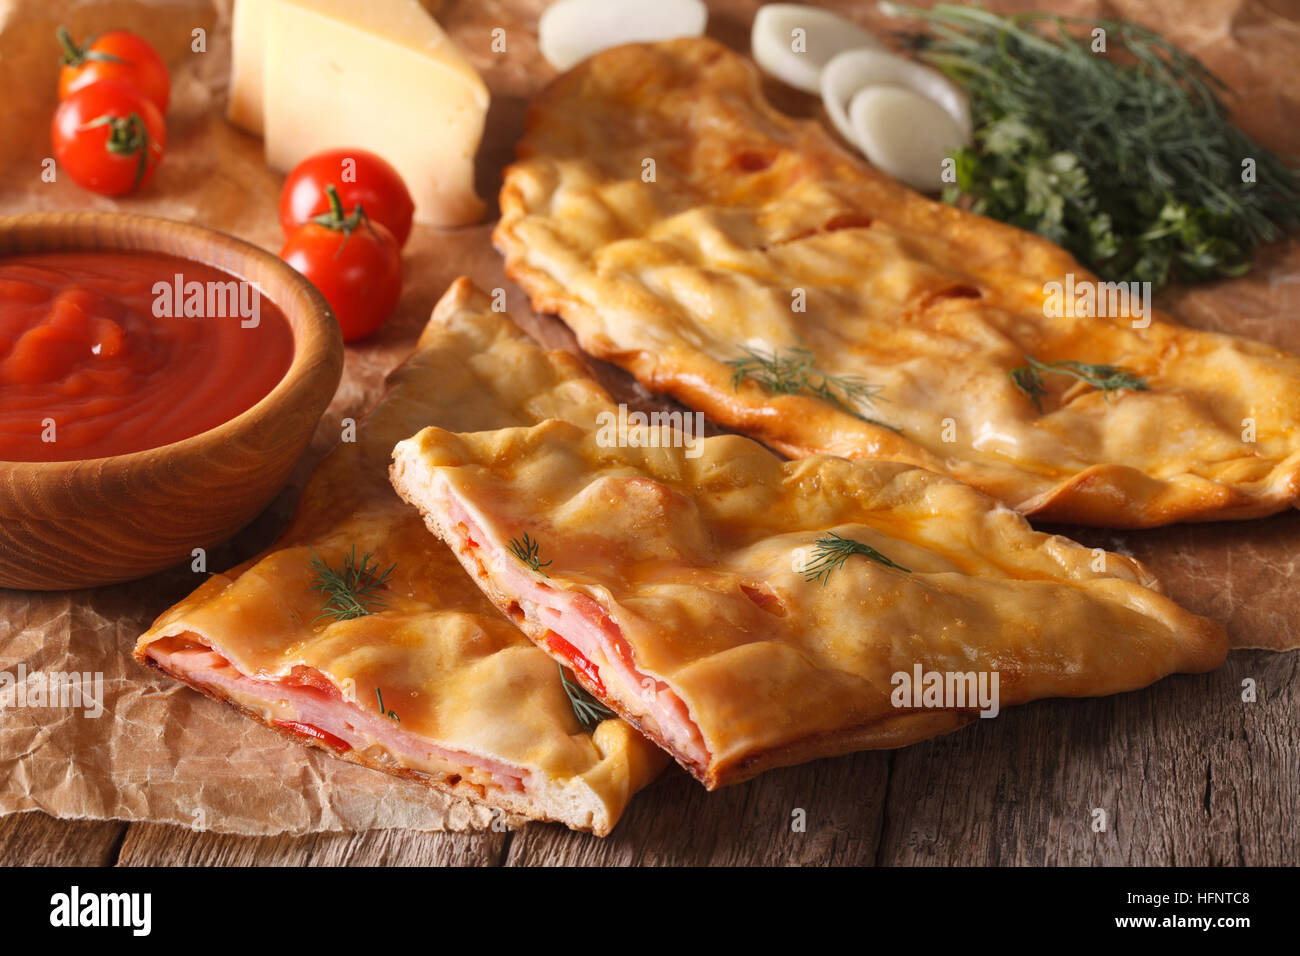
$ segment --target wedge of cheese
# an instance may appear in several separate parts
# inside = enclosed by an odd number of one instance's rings
[[[481,219],[485,207],[474,189],[474,161],[488,109],[489,94],[480,77],[418,0],[238,0],[234,11],[232,73],[228,117],[233,123],[264,138],[268,165],[286,172],[307,156],[326,149],[356,147],[379,153],[400,172],[415,202],[416,220],[438,226],[464,225]]]

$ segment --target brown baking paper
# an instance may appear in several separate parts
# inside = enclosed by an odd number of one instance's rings
[[[158,614],[197,587],[203,576],[184,566],[141,581],[93,590],[47,593],[0,590],[0,700],[13,700],[0,711],[0,813],[39,809],[60,817],[162,821],[239,834],[295,833],[389,827],[430,830],[479,828],[491,820],[486,810],[285,741],[280,735],[134,662],[129,655],[136,638]],[[282,179],[263,165],[260,142],[226,124],[223,114],[229,69],[229,0],[0,0],[0,213],[66,209],[122,210],[197,222],[278,250],[277,203]],[[167,156],[155,180],[137,195],[116,201],[96,196],[67,181],[41,182],[41,161],[51,154],[47,130],[56,101],[57,52],[53,30],[63,22],[79,37],[118,27],[137,31],[154,43],[173,69]],[[1227,625],[1234,647],[1300,647],[1300,598],[1292,591],[1300,542],[1300,515],[1294,511],[1267,519],[1132,532],[1059,528],[1088,544],[1135,555],[1154,569],[1174,599]],[[222,571],[268,546],[286,522],[307,473],[337,439],[340,419],[362,415],[379,397],[383,376],[409,353],[435,301],[452,279],[465,273],[483,288],[505,288],[510,315],[542,343],[576,350],[572,337],[557,320],[533,315],[522,292],[504,278],[500,258],[491,248],[489,223],[447,232],[417,226],[404,253],[405,281],[400,308],[379,334],[361,346],[349,346],[343,383],[287,488],[250,527],[208,555],[209,568]],[[1288,158],[1300,155],[1300,91],[1291,80],[1300,51],[1300,12],[1289,19],[1266,0],[1132,0],[1054,5],[989,2],[994,10],[1045,8],[1084,15],[1121,15],[1144,21],[1202,58],[1234,87],[1234,116],[1250,133]],[[477,170],[480,190],[495,217],[495,194],[522,128],[528,97],[554,74],[537,52],[536,20],[545,0],[443,0],[438,19],[485,77],[494,98]],[[1300,353],[1300,242],[1267,249],[1250,277],[1166,294],[1162,306],[1191,326],[1244,334]],[[745,52],[756,0],[712,2],[709,34]],[[48,674],[89,674],[79,706],[32,706]],[[640,388],[611,366],[587,362],[621,400],[654,408]],[[778,106],[794,114],[824,117],[815,99],[768,81],[766,91]],[[868,3],[826,3],[875,29],[897,29]],[[506,51],[492,52],[492,30],[505,29]],[[26,674],[24,707],[15,687],[5,688]],[[192,50],[196,30],[203,30],[204,52]]]

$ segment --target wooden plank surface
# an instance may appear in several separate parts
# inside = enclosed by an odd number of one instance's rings
[[[120,821],[58,820],[38,811],[11,814],[0,819],[0,866],[112,866],[128,824]]]
[[[169,825],[137,824],[131,826],[115,863],[120,866],[231,866],[238,867],[272,865],[307,866],[487,866],[503,863],[512,833],[491,831],[448,834],[389,829],[352,833],[321,833],[302,836],[250,837],[195,831]]]
[[[470,866],[627,865],[1167,865],[1300,864],[1300,655],[1238,651],[1214,674],[1172,677],[1148,689],[1108,698],[1041,702],[1010,710],[945,737],[894,752],[865,753],[774,771],[746,784],[709,794],[675,768],[639,796],[612,835],[603,840],[553,825],[530,825],[512,833],[438,834],[395,830],[262,838],[232,836],[162,825],[59,821],[36,812],[0,819],[0,861],[7,865],[431,865]],[[1243,680],[1255,681],[1258,700],[1242,701]],[[1106,813],[1106,830],[1093,831],[1098,808]]]
[[[900,864],[1159,865],[1284,864],[1300,860],[1300,835],[1294,822],[1300,812],[1300,663],[1295,655],[1237,651],[1220,670],[1206,675],[1172,677],[1146,690],[1101,699],[1041,702],[1015,709],[953,735],[901,750],[895,756],[882,842],[881,862]],[[1254,704],[1241,701],[1241,681],[1248,676],[1256,680],[1261,696]],[[1094,810],[1106,811],[1106,831],[1093,832]]]
[[[710,793],[675,768],[635,799],[613,833],[603,841],[556,826],[527,826],[514,836],[507,865],[795,865],[872,864],[875,859],[888,775],[889,755],[877,752],[821,761],[771,772],[745,784]]]

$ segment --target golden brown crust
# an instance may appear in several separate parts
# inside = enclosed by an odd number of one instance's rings
[[[628,708],[621,699],[604,694],[582,669],[571,674],[586,690],[616,712],[619,717],[668,753],[673,753],[682,767],[709,790],[744,782],[768,770],[864,750],[899,748],[957,730],[978,719],[978,712],[924,711],[907,712],[860,726],[809,736],[784,745],[752,753],[726,767],[724,772],[674,752],[673,744],[653,720]],[[514,595],[498,586],[479,558],[478,550],[468,545],[458,532],[443,521],[440,513],[419,505],[422,497],[417,491],[423,477],[408,476],[402,464],[395,465],[391,476],[395,487],[408,500],[415,502],[431,533],[446,541],[487,597],[540,647],[545,647],[545,638],[550,629],[520,611]]]
[[[505,317],[492,313],[486,297],[463,278],[441,300],[412,357],[389,377],[390,390],[357,428],[356,441],[339,444],[311,476],[290,525],[270,549],[223,575],[216,575],[160,617],[135,645],[136,659],[156,666],[180,639],[214,651],[239,674],[269,682],[291,677],[300,667],[322,677],[364,718],[375,720],[378,688],[399,722],[366,725],[350,720],[364,739],[342,758],[534,819],[552,819],[602,835],[614,825],[630,798],[667,764],[659,750],[613,720],[586,734],[572,712],[554,664],[492,606],[410,508],[394,494],[385,474],[393,443],[434,420],[475,428],[530,424],[556,409],[607,401],[604,391],[579,373],[571,356],[548,355],[530,343]],[[351,620],[322,620],[320,592],[312,590],[311,561],[316,554],[336,569],[351,549],[394,572],[373,613]],[[180,669],[172,675],[268,724],[287,717],[262,698],[254,687],[249,700],[238,704],[221,686]],[[499,786],[493,766],[523,779],[526,793]]]
[[[553,656],[565,660],[569,647],[553,644],[552,633],[578,649],[599,671],[583,685],[670,751],[682,766],[711,788],[743,780],[770,767],[866,748],[901,746],[969,723],[973,707],[956,700],[920,707],[892,699],[899,674],[998,675],[998,708],[1050,696],[1099,696],[1140,688],[1170,673],[1212,670],[1227,654],[1224,630],[1162,596],[1149,571],[1137,561],[1032,530],[1024,518],[952,478],[905,464],[819,456],[786,463],[746,438],[724,436],[666,447],[629,434],[616,441],[572,414],[528,427],[462,434],[431,427],[396,446],[391,479],[401,495],[416,506],[489,598]],[[822,580],[806,573],[818,540],[830,532],[869,545],[903,567],[854,556]],[[545,569],[532,571],[508,547],[526,533],[538,544]]]
[[[794,457],[823,453],[901,461],[950,474],[1029,514],[1057,521],[1125,527],[1267,515],[1300,502],[1300,359],[1256,342],[1187,329],[1154,311],[1149,328],[1133,328],[1131,318],[1046,318],[1044,286],[1071,274],[1077,284],[1097,281],[1062,250],[1038,237],[921,197],[844,153],[819,124],[790,120],[763,102],[756,73],[745,60],[708,39],[685,39],[607,50],[556,79],[534,101],[518,160],[506,173],[494,241],[506,256],[506,273],[526,289],[536,310],[561,315],[589,353],[623,366],[647,386]],[[867,413],[901,429],[897,434],[804,395],[773,395],[751,380],[733,388],[731,361],[749,346],[771,352],[803,345],[814,351],[821,370],[881,384],[883,400]],[[1049,374],[1043,415],[1007,378],[1026,357],[1122,366],[1147,379],[1151,391],[1124,391],[1110,397]],[[641,180],[648,159],[655,160],[653,183]],[[791,308],[795,291],[805,294],[805,312]]]

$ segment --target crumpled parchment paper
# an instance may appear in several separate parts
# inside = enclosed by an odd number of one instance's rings
[[[194,589],[203,576],[183,566],[135,583],[58,594],[0,590],[0,812],[40,809],[59,817],[161,821],[242,835],[389,827],[460,830],[488,825],[489,811],[300,746],[130,659],[135,639],[159,613]],[[277,250],[282,240],[276,213],[281,179],[262,163],[261,143],[224,122],[229,65],[230,0],[0,0],[0,214],[56,209],[117,209],[197,222]],[[502,168],[512,157],[530,95],[555,73],[537,53],[536,20],[545,0],[424,0],[486,79],[494,96],[478,169],[479,191],[489,202],[489,222],[448,232],[417,226],[404,253],[405,283],[399,310],[374,340],[349,348],[343,383],[288,487],[250,527],[208,555],[209,568],[222,570],[268,546],[291,513],[301,482],[339,435],[338,421],[363,414],[379,396],[384,374],[408,354],[435,301],[451,280],[464,273],[486,288],[504,287],[511,317],[543,343],[576,350],[572,337],[555,319],[533,315],[521,290],[507,282],[489,237]],[[173,70],[167,156],[156,179],[137,195],[119,200],[97,197],[62,177],[52,184],[41,181],[58,68],[54,29],[62,22],[78,37],[114,28],[134,29],[156,45]],[[1135,555],[1153,568],[1176,601],[1227,624],[1235,647],[1300,647],[1300,600],[1293,587],[1300,554],[1300,512],[1265,519],[1134,532],[1059,528],[1088,544]],[[1293,80],[1300,53],[1300,14],[1268,0],[1124,0],[1062,3],[988,2],[994,10],[1045,8],[1083,15],[1128,16],[1150,24],[1202,58],[1234,88],[1233,115],[1250,133],[1291,160],[1300,155],[1300,89]],[[1300,353],[1300,241],[1269,248],[1248,278],[1167,293],[1159,304],[1193,327],[1241,333]],[[744,52],[757,0],[712,1],[709,34]],[[769,81],[766,92],[778,106],[797,115],[822,116],[817,100]],[[619,398],[650,408],[646,395],[621,372],[588,362]],[[38,696],[53,674],[90,675],[57,707]],[[875,29],[897,29],[869,3],[823,2]],[[506,51],[492,50],[492,30],[505,29]]]

